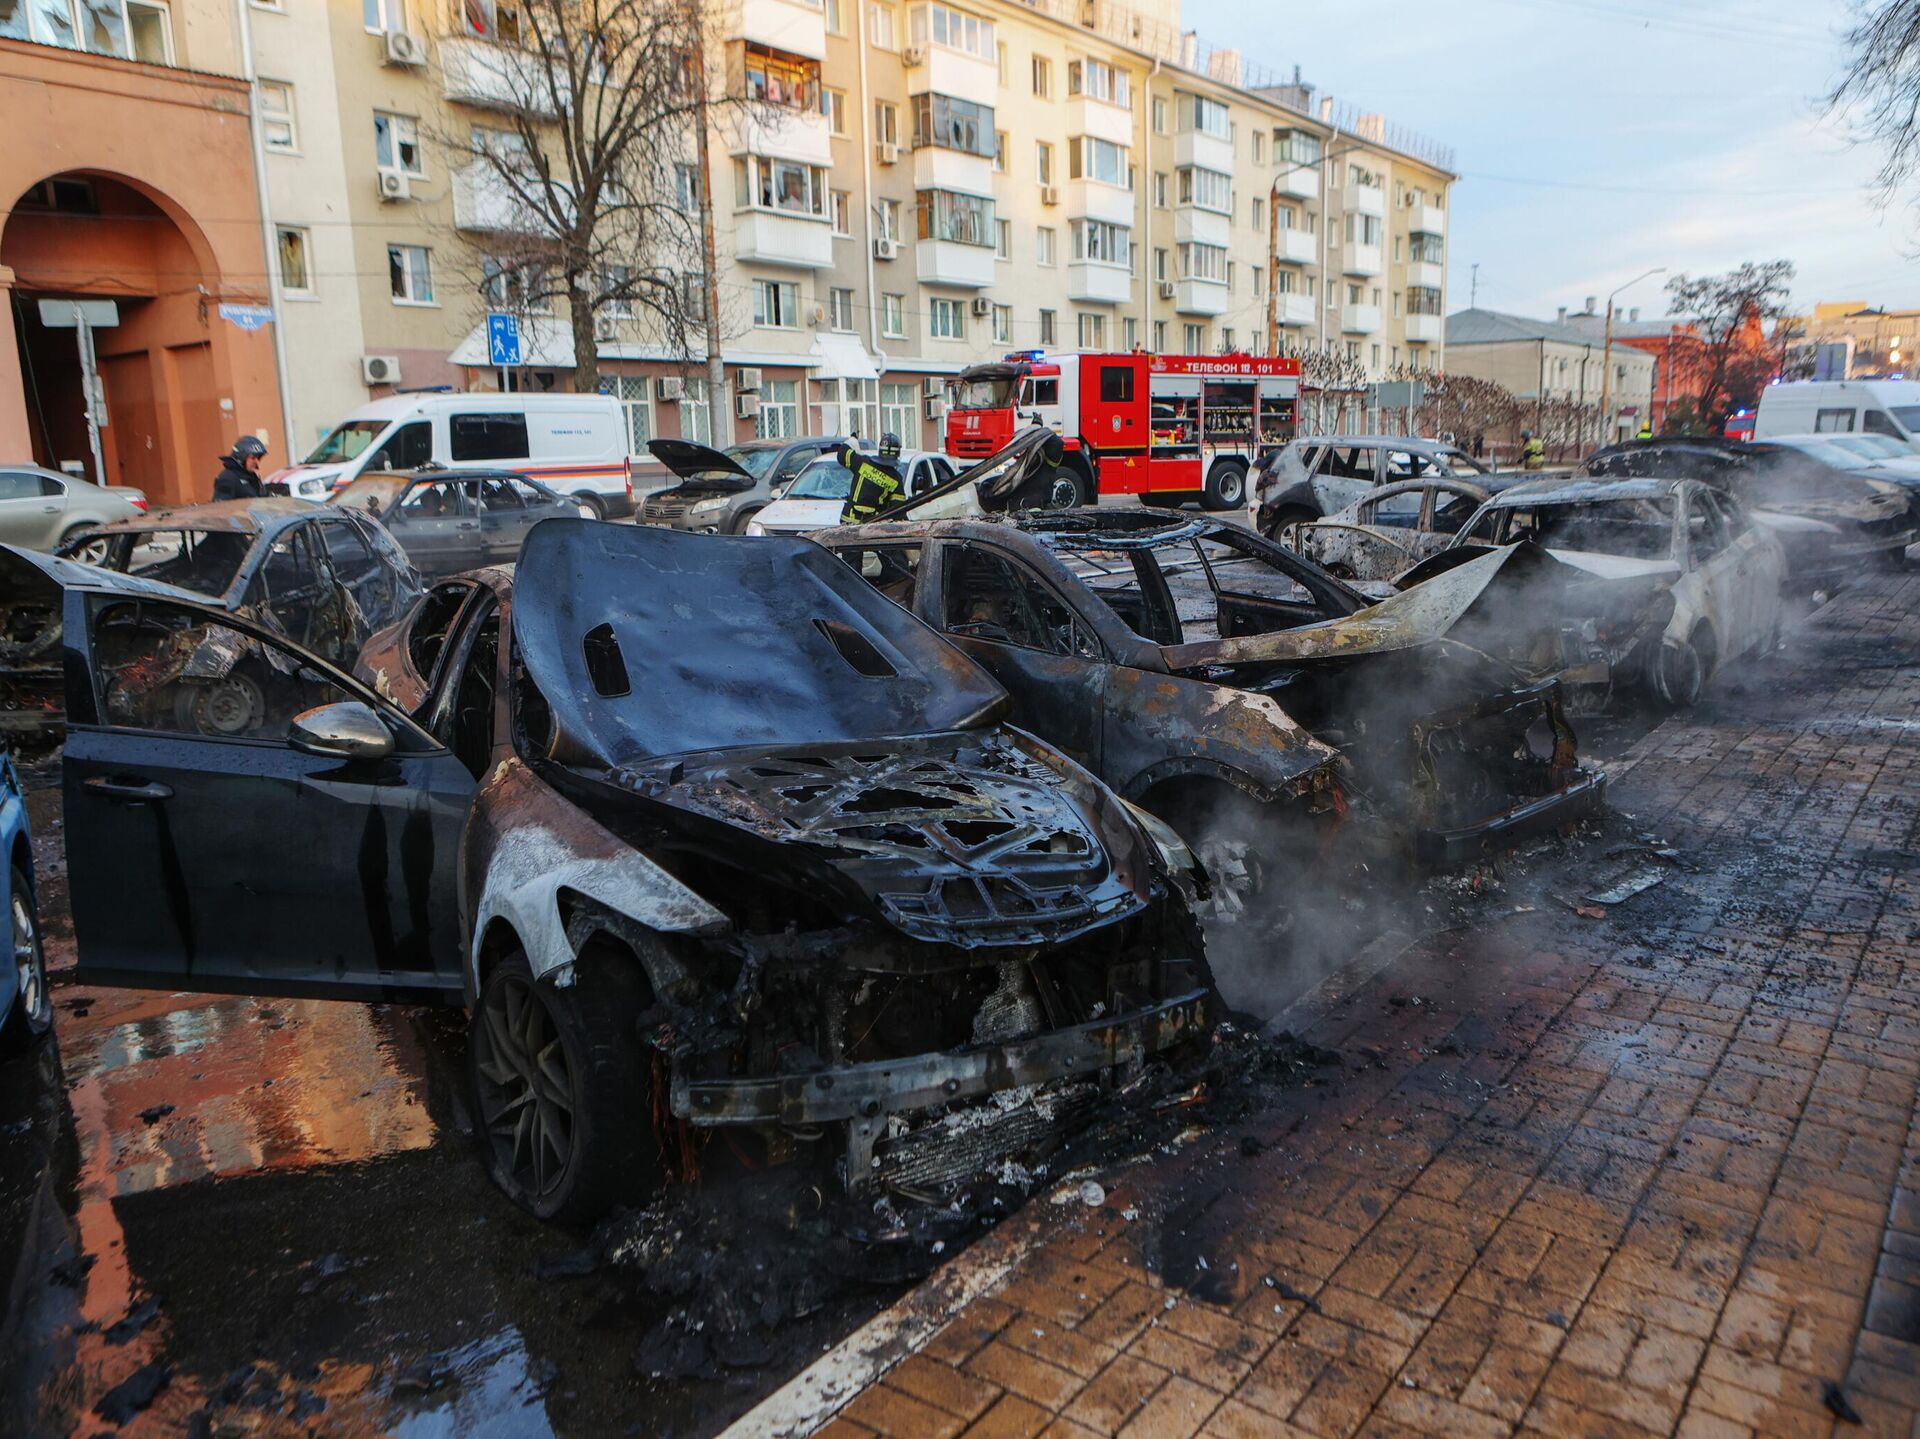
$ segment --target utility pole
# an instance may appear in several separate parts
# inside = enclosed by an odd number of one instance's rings
[[[1602,381],[1600,408],[1601,441],[1603,445],[1612,443],[1610,410],[1611,344],[1615,296],[1640,281],[1667,270],[1665,266],[1652,269],[1618,287],[1608,295],[1603,332]]]
[[[720,421],[725,413],[725,369],[721,349],[720,309],[717,280],[717,258],[709,135],[709,85],[704,46],[704,10],[697,0],[688,0],[687,12],[693,27],[692,61],[698,93],[696,105],[696,135],[703,270],[703,303],[707,358],[708,442],[716,448],[724,448],[733,441],[730,417],[724,430]]]
[[[1480,262],[1473,262],[1470,267],[1470,309],[1477,309],[1477,273],[1480,266]]]

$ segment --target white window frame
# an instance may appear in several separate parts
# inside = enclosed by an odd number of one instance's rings
[[[965,301],[947,297],[932,297],[929,302],[929,317],[928,332],[929,338],[957,341],[965,341]]]
[[[995,344],[1011,344],[1012,306],[995,303],[992,310],[991,323],[991,334]]]
[[[1106,349],[1106,316],[1097,312],[1080,311],[1076,313],[1078,347],[1083,350],[1099,351]]]
[[[419,118],[377,108],[373,110],[376,164],[382,169],[396,169],[414,179],[427,179],[424,158],[424,147],[419,139]],[[379,157],[381,121],[386,122],[390,158],[383,162]],[[410,146],[414,157],[411,166],[401,160],[401,151]]]
[[[822,110],[827,118],[830,135],[841,138],[847,137],[847,92],[838,88],[822,86]]]
[[[1057,264],[1058,251],[1057,240],[1057,230],[1053,227],[1039,225],[1036,229],[1035,261],[1039,266],[1052,268]]]
[[[906,338],[905,317],[905,295],[896,293],[882,293],[882,335],[887,338]]]
[[[651,377],[644,375],[617,374],[608,377],[613,385],[612,394],[620,402],[628,438],[628,453],[638,455],[647,453],[646,443],[656,436],[652,406],[653,383]]]
[[[850,287],[834,287],[829,289],[829,325],[832,330],[843,333],[856,331],[855,310],[855,290]]]
[[[388,248],[391,303],[397,306],[427,308],[439,308],[434,292],[432,265],[432,248],[425,246],[394,243],[388,243]],[[403,293],[394,295],[391,288],[392,266],[396,256],[404,257],[402,265]],[[426,292],[423,298],[419,293],[411,260],[416,256],[420,257]]]
[[[275,224],[276,249],[275,262],[279,277],[282,296],[289,299],[310,300],[318,298],[314,288],[314,264],[311,231],[306,226]],[[297,236],[303,273],[301,283],[295,284],[288,279],[283,258],[283,236]]]
[[[837,237],[850,237],[851,192],[843,190],[829,190],[829,211],[831,232]]]
[[[790,439],[799,436],[800,412],[800,382],[792,379],[768,379],[763,382],[758,409],[755,416],[755,436],[761,439]],[[778,398],[784,393],[786,398]]]
[[[406,33],[407,28],[406,6],[405,0],[363,0],[363,26],[368,34]],[[271,8],[279,9],[284,7],[277,1]]]
[[[785,330],[800,328],[799,282],[757,278],[752,281],[752,323],[755,328]]]
[[[262,144],[268,151],[290,154],[299,154],[296,87],[290,82],[261,78],[256,81],[262,130]],[[284,105],[276,109],[269,101],[275,97],[284,99]],[[284,139],[274,139],[276,127],[284,131]]]
[[[869,11],[869,43],[875,48],[890,51],[896,50],[898,45],[897,15],[892,4],[873,4]]]

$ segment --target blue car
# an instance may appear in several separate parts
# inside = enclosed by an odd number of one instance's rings
[[[20,777],[11,757],[0,754],[0,842],[8,861],[0,867],[5,879],[1,894],[10,923],[11,960],[0,967],[0,1057],[7,1057],[31,1047],[52,1027],[52,1010],[34,892],[29,824]]]

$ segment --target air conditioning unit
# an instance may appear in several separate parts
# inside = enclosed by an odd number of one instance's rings
[[[894,165],[898,163],[900,156],[900,147],[897,142],[889,141],[880,141],[876,146],[878,162],[883,165]]]
[[[1174,299],[1177,292],[1175,282],[1168,280],[1161,280],[1158,289],[1159,297],[1164,300]]]
[[[873,248],[874,257],[878,260],[893,260],[897,258],[899,253],[899,242],[889,237],[882,237],[874,239]]]
[[[739,391],[759,391],[762,387],[762,369],[751,367],[743,367],[736,371],[736,386]]]
[[[411,179],[404,171],[382,167],[378,172],[378,195],[383,202],[398,202],[411,200]]]
[[[384,54],[385,63],[391,66],[416,67],[424,65],[427,59],[425,42],[422,37],[403,31],[390,31],[385,35]]]
[[[685,386],[683,378],[676,376],[661,376],[656,381],[656,397],[663,402],[679,402],[683,399]]]
[[[397,355],[362,355],[361,360],[363,382],[368,385],[393,385],[398,383],[401,377],[400,361]]]
[[[1044,185],[1040,187],[1042,205],[1051,207],[1056,206],[1060,203],[1060,196],[1059,187],[1054,185]]]
[[[596,340],[601,341],[612,341],[616,336],[616,320],[610,315],[600,314],[595,317],[594,331]]]
[[[926,47],[917,45],[908,45],[902,49],[901,53],[903,62],[907,67],[914,67],[925,63],[927,56]]]
[[[735,396],[736,414],[738,418],[744,419],[756,417],[760,410],[760,398],[757,394],[747,393],[742,393]]]
[[[970,310],[973,316],[985,318],[992,314],[992,302],[988,296],[976,296],[971,299]]]
[[[927,376],[923,382],[923,394],[929,397],[940,396],[944,394],[947,382],[940,376]]]
[[[946,413],[946,402],[943,396],[927,396],[924,400],[924,412],[927,419],[936,421],[944,417]]]

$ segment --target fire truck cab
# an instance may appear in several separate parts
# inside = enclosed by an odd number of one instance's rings
[[[1195,499],[1208,509],[1227,510],[1245,505],[1248,471],[1293,438],[1300,369],[1298,359],[1224,355],[1205,356],[1028,351],[1011,352],[1003,361],[970,366],[951,383],[945,449],[958,460],[973,461],[995,453],[1025,424],[1044,424],[1062,435],[1065,456],[1050,504],[1091,503],[1098,494],[1138,494],[1148,503],[1172,505]]]

